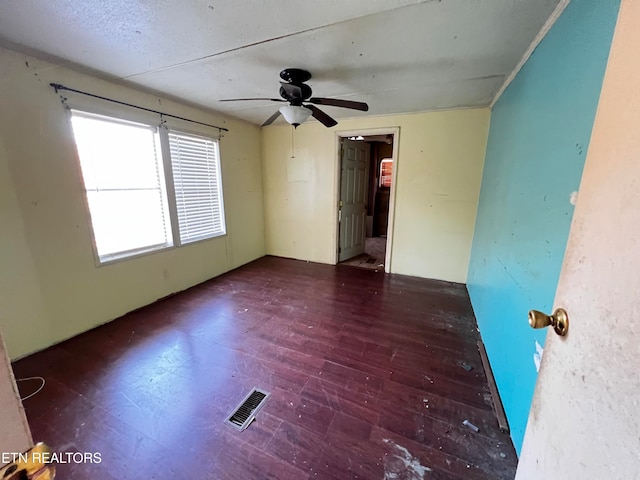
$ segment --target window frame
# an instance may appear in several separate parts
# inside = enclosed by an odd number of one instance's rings
[[[179,247],[196,244],[205,241],[227,235],[226,218],[222,172],[222,165],[220,151],[220,143],[219,139],[212,136],[205,135],[201,132],[180,128],[176,128],[171,125],[163,124],[160,129],[165,133],[160,135],[160,139],[167,186],[167,192],[169,203],[169,212],[174,239],[174,246]],[[173,163],[171,157],[169,133],[180,134],[209,140],[216,144],[216,163],[220,201],[220,212],[223,231],[211,236],[183,243],[180,237],[179,218],[178,214],[175,184],[173,173]]]
[[[144,112],[124,112],[119,108],[103,108],[92,105],[88,106],[83,102],[78,104],[67,101],[65,105],[67,112],[68,127],[75,155],[78,179],[81,190],[85,213],[85,217],[88,222],[94,260],[96,267],[104,266],[157,253],[195,244],[226,236],[227,230],[222,169],[222,161],[220,153],[220,136],[183,127],[180,122],[167,122],[162,119],[158,120],[157,116]],[[171,244],[152,245],[138,249],[124,251],[101,257],[98,251],[94,226],[85,183],[82,167],[72,123],[73,111],[83,114],[107,117],[117,122],[139,124],[157,129],[160,151],[157,159],[161,162],[160,168],[167,205]],[[180,234],[175,189],[168,132],[198,137],[212,141],[216,144],[216,156],[220,202],[220,213],[222,220],[223,232],[212,236],[184,243],[180,242]]]

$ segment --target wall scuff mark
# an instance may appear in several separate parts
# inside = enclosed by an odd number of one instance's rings
[[[536,368],[536,372],[539,372],[541,362],[543,353],[543,348],[537,340],[535,342],[536,351],[533,355],[534,363]]]

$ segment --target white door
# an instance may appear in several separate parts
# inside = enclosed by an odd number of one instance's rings
[[[368,193],[369,169],[369,145],[361,141],[343,139],[341,146],[341,170],[339,228],[339,261],[343,261],[365,252],[366,212]]]
[[[17,453],[24,452],[29,449],[32,445],[31,435],[17,390],[10,363],[7,355],[2,337],[0,334],[0,453]],[[0,456],[0,468],[4,465],[2,461],[2,456]]]
[[[555,302],[567,310],[570,320],[568,335],[562,339],[550,331],[547,339],[516,478],[520,480],[541,480],[640,479],[640,58],[637,47],[640,43],[640,1],[623,0],[599,104]]]

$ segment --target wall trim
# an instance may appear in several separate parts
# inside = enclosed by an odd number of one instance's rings
[[[477,344],[489,389],[492,399],[493,409],[497,419],[500,430],[506,433],[510,433],[509,425],[495,379],[484,344],[480,339]]]
[[[541,42],[567,7],[571,0],[560,0],[560,1],[550,16],[536,35],[518,63],[497,92],[489,106],[492,109],[501,96],[512,82]]]

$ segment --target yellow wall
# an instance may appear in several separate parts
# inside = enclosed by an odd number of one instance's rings
[[[50,325],[43,321],[46,317],[43,306],[41,291],[33,258],[27,244],[27,238],[16,192],[13,185],[6,152],[0,141],[0,224],[1,228],[0,239],[0,329],[13,354],[22,354],[47,343],[50,335]]]
[[[252,125],[138,91],[0,48],[0,207],[2,233],[0,247],[0,325],[12,359],[40,349],[105,322],[171,293],[181,290],[265,255],[260,129]],[[90,224],[84,201],[83,188],[70,125],[58,97],[50,86],[51,81],[87,91],[229,128],[221,142],[222,173],[227,227],[226,236],[96,268],[90,237]]]
[[[490,115],[488,108],[342,120],[336,128],[328,129],[316,122],[303,123],[294,133],[295,158],[291,158],[291,126],[271,126],[263,129],[263,156],[266,246],[268,254],[334,264],[336,245],[336,186],[338,181],[336,132],[391,127],[400,127],[399,159],[396,163],[397,173],[395,215],[391,264],[391,272],[465,283],[480,188]]]

